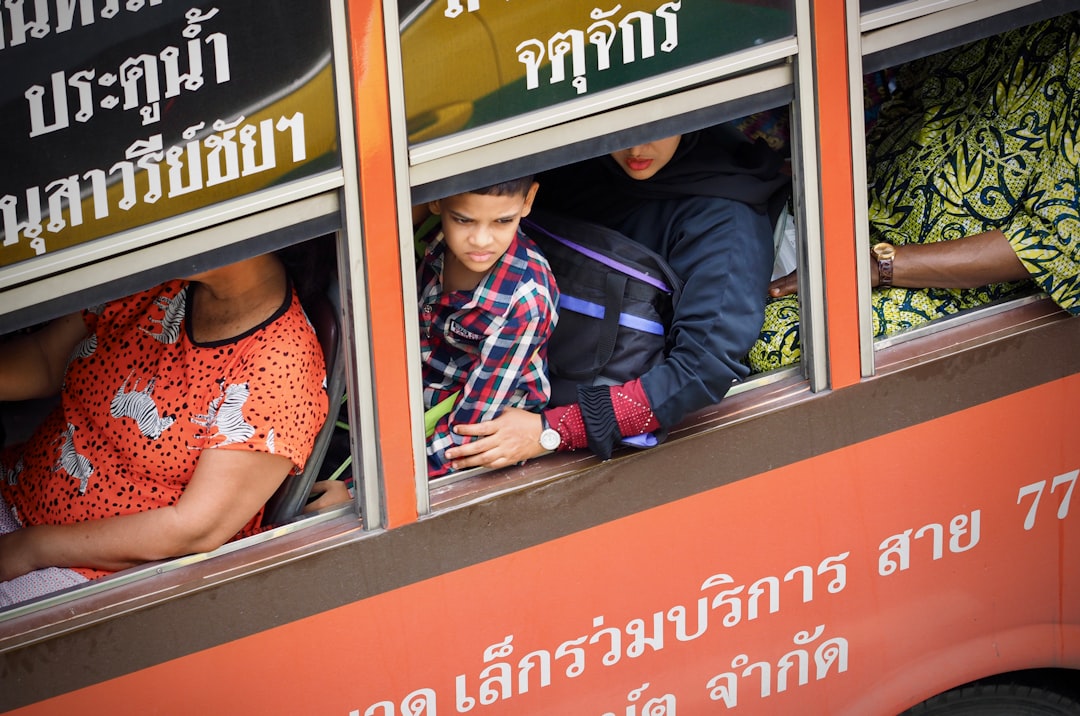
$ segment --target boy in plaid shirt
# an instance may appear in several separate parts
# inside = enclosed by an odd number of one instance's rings
[[[425,410],[438,416],[429,427],[427,449],[429,478],[452,471],[444,450],[467,439],[452,432],[452,425],[490,420],[509,405],[535,411],[547,405],[551,389],[546,374],[546,346],[557,320],[558,291],[547,260],[519,227],[520,219],[529,213],[539,185],[530,176],[432,201],[426,208],[440,220],[431,219],[420,228],[422,256],[418,271],[420,325]],[[441,231],[432,230],[439,223]]]

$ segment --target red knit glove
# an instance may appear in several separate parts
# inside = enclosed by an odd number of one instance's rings
[[[639,378],[619,386],[611,386],[611,399],[620,433],[625,438],[655,431],[661,427],[650,407],[647,397]]]
[[[622,385],[610,387],[610,397],[620,435],[624,438],[654,431],[661,427],[649,405],[647,397],[638,378]],[[561,437],[560,451],[574,450],[588,447],[588,438],[580,407],[577,403],[566,406],[561,406],[545,410],[544,415],[549,425],[558,431]]]

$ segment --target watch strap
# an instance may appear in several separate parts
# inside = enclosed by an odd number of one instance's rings
[[[882,289],[891,288],[893,283],[893,263],[894,251],[889,251],[887,256],[883,256],[878,249],[881,245],[879,244],[872,249],[872,256],[876,262],[878,274],[878,279],[877,288]]]

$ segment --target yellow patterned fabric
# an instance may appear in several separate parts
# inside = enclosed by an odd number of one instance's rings
[[[1033,280],[971,289],[886,289],[872,292],[874,337],[889,335],[1032,287],[1032,283],[1073,315],[1080,314],[1080,212],[1077,188],[1080,176],[1080,13],[1071,14],[907,64],[897,74],[899,90],[881,110],[881,116],[867,140],[870,242],[885,241],[896,244],[941,242],[998,229],[1004,233]],[[797,297],[789,296],[769,302],[760,339],[752,349],[748,360],[756,372],[794,363],[800,358]]]

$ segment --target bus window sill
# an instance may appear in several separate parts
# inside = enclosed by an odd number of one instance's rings
[[[1043,294],[1012,301],[996,306],[978,309],[930,324],[925,335],[916,335],[907,339],[903,336],[890,337],[878,343],[875,352],[875,375],[888,375],[932,361],[945,356],[988,345],[1014,336],[1023,332],[1071,318],[1069,314]]]
[[[953,354],[984,345],[1051,323],[1067,319],[1068,315],[1047,298],[1029,297],[935,323],[917,335],[891,338],[881,342],[875,356],[878,376],[896,372]],[[433,513],[491,500],[504,494],[558,481],[598,465],[602,462],[586,450],[546,455],[517,466],[495,470],[472,470],[433,482],[428,493]],[[666,444],[704,433],[722,429],[801,404],[829,392],[812,393],[799,365],[757,376],[735,387],[722,402],[694,413],[671,431]],[[613,455],[612,462],[639,451],[632,448],[622,448]]]
[[[224,546],[216,551],[146,564],[117,572],[109,576],[0,610],[0,653],[80,628],[89,624],[193,593],[239,577],[278,567],[288,563],[378,533],[363,530],[352,505],[342,505]]]
[[[440,480],[431,486],[429,498],[433,512],[457,508],[492,499],[507,493],[534,487],[562,479],[600,464],[600,460],[587,450],[548,454],[517,466],[495,470],[469,470],[449,480]],[[739,423],[799,403],[812,396],[808,383],[797,366],[755,376],[734,388],[722,402],[693,413],[669,432],[666,444],[708,431]],[[637,453],[640,449],[627,447],[615,450],[612,461]]]

